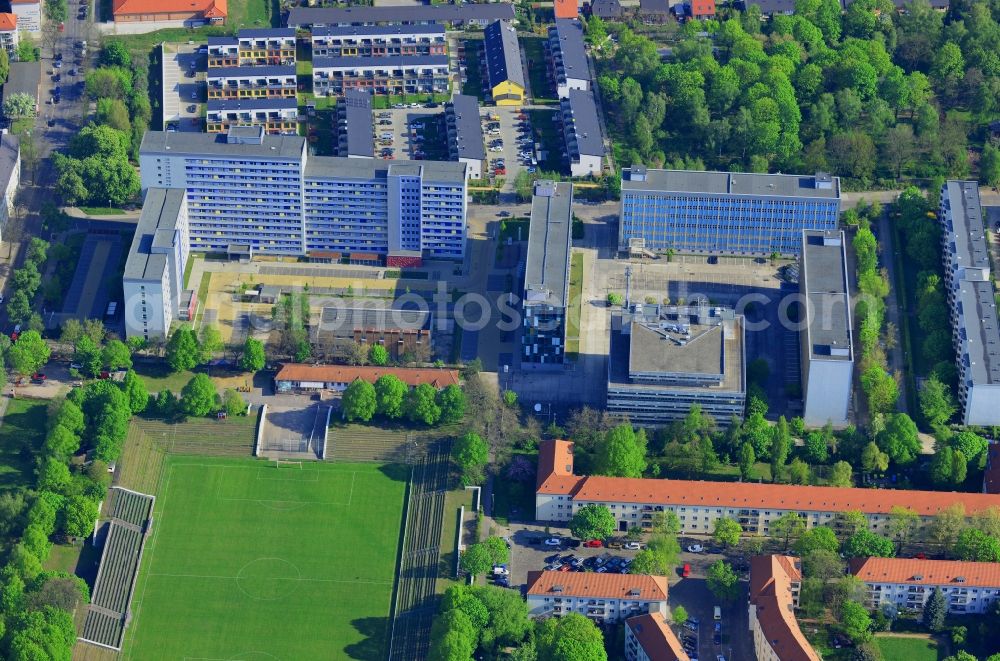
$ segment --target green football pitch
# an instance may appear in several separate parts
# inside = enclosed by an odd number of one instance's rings
[[[318,659],[383,659],[387,643],[390,605],[395,574],[408,469],[397,466],[315,463],[279,467],[263,460],[168,457],[162,487],[155,504],[153,532],[144,552],[132,606],[133,618],[127,630],[122,658],[129,661],[293,661]]]

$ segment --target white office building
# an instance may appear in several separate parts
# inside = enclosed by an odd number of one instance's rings
[[[803,418],[806,425],[819,427],[831,423],[835,428],[847,425],[851,398],[854,361],[845,238],[842,230],[820,231],[807,230],[803,232],[800,283],[805,322],[800,339],[802,380],[804,405]]]

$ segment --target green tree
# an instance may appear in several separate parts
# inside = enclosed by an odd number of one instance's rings
[[[861,382],[862,388],[868,398],[869,408],[872,412],[888,413],[892,410],[899,396],[898,385],[892,375],[879,365],[875,364],[867,368],[861,375]],[[892,452],[889,453],[892,458]]]
[[[222,350],[224,346],[221,333],[217,326],[212,323],[203,327],[201,331],[201,336],[198,343],[199,349],[199,362],[203,364],[210,362],[216,353]]]
[[[903,507],[893,506],[890,511],[888,524],[889,534],[890,538],[896,541],[898,550],[902,549],[903,545],[907,543],[915,531],[920,522],[919,517],[916,512],[911,509]]]
[[[128,399],[130,413],[135,414],[143,413],[147,407],[149,402],[149,393],[142,379],[138,377],[134,370],[129,369],[126,373],[122,383],[122,387]]]
[[[839,548],[840,544],[831,528],[825,527],[814,527],[804,532],[794,545],[794,549],[799,556],[804,557],[818,550],[823,550],[831,552],[836,552]]]
[[[549,618],[538,623],[536,633],[537,658],[549,661],[608,661],[601,632],[592,620],[573,611],[559,618]]]
[[[166,359],[168,364],[173,372],[179,372],[192,369],[198,365],[200,358],[200,349],[197,338],[193,330],[188,325],[183,325],[174,330],[169,339],[166,346]]]
[[[21,62],[29,62],[38,60],[38,53],[33,40],[29,33],[23,33],[20,37],[16,52],[17,60]]]
[[[735,547],[739,543],[742,532],[742,528],[736,520],[725,517],[721,517],[715,520],[713,534],[713,540],[717,543],[727,548]]]
[[[787,551],[790,540],[799,538],[805,530],[806,526],[805,521],[802,516],[794,512],[787,512],[769,524],[770,535],[783,539],[783,549]]]
[[[101,52],[100,61],[102,66],[119,67],[126,69],[132,68],[132,60],[130,52],[123,42],[119,40],[110,40],[104,44]]]
[[[960,450],[956,450],[949,446],[938,448],[933,457],[929,469],[930,478],[935,484],[945,487],[958,487],[965,481],[967,474],[968,460]]]
[[[460,421],[464,416],[467,402],[465,394],[458,385],[452,384],[437,392],[435,401],[441,411],[440,420],[441,424],[450,424]]]
[[[878,436],[876,440],[880,448],[888,454],[892,462],[905,465],[913,462],[921,450],[921,446],[916,425],[910,417],[904,413],[896,413],[887,417],[885,428]]]
[[[37,372],[47,363],[50,355],[50,349],[37,330],[29,330],[21,333],[16,341],[8,350],[6,355],[8,363],[15,372],[23,376],[31,375]]]
[[[508,550],[504,541],[496,537],[491,537],[481,542],[470,545],[463,553],[460,560],[460,566],[462,570],[472,575],[484,575],[491,571],[493,566],[507,562],[508,558]]]
[[[217,391],[214,383],[211,378],[204,374],[195,374],[181,390],[180,409],[187,415],[197,417],[203,417],[216,410]]]
[[[68,13],[66,0],[45,0],[43,7],[44,14],[47,19],[53,23],[65,23]]]
[[[83,374],[91,377],[95,377],[101,372],[104,362],[103,357],[103,353],[98,345],[89,336],[81,336],[76,342],[73,355],[74,362],[80,365],[80,370]]]
[[[601,475],[636,478],[641,477],[646,467],[646,438],[643,430],[636,432],[628,423],[623,423],[610,430],[606,435],[605,442],[598,447],[595,460],[597,473]]]
[[[802,557],[802,567],[803,575],[810,579],[818,579],[824,581],[828,581],[844,575],[844,563],[837,552],[824,549],[817,549]]]
[[[6,82],[9,74],[10,62],[6,49],[0,49],[4,51],[0,55],[0,85]]]
[[[221,402],[221,410],[225,412],[227,416],[233,417],[245,414],[247,409],[247,404],[240,394],[234,389],[228,388],[223,391]]]
[[[49,457],[44,462],[39,470],[38,481],[39,487],[44,490],[62,493],[70,483],[71,478],[68,466],[57,458],[53,457]]]
[[[609,509],[602,505],[590,504],[580,508],[573,516],[568,525],[571,532],[575,537],[585,540],[594,539],[604,540],[612,535],[617,527],[616,519]]]
[[[123,133],[130,134],[132,130],[128,110],[123,100],[111,98],[104,98],[97,101],[96,110],[96,121],[100,124],[106,125]]]
[[[930,426],[936,427],[947,423],[957,409],[949,389],[932,373],[924,383],[919,392],[919,400],[921,411]]]
[[[788,424],[784,416],[780,416],[776,424],[773,429],[773,435],[770,452],[772,481],[777,481],[783,471],[792,447],[792,440]]]
[[[62,425],[55,425],[49,432],[46,438],[45,445],[45,450],[55,458],[60,460],[60,463],[64,463],[79,449],[81,441],[79,435],[74,433]]]
[[[391,419],[400,418],[403,414],[403,403],[408,391],[407,384],[393,374],[384,374],[375,381],[374,386],[376,397],[376,413]]]
[[[105,346],[102,351],[101,358],[103,365],[110,370],[129,369],[132,367],[132,362],[131,351],[125,343],[117,339],[111,339]]]
[[[836,462],[831,468],[829,479],[831,486],[840,487],[849,487],[853,486],[853,470],[849,462],[841,460]]]
[[[251,372],[257,372],[264,368],[266,360],[263,342],[248,336],[244,343],[243,349],[240,358],[240,365],[241,369]]]
[[[128,133],[114,129],[110,126],[90,123],[72,137],[70,144],[70,155],[75,158],[81,160],[91,157],[98,157],[106,159],[128,159],[130,144],[130,137]]]
[[[961,452],[963,456],[967,459],[970,465],[979,468],[985,467],[986,455],[988,447],[988,441],[983,437],[970,430],[964,430],[952,436],[947,443],[956,450]]]
[[[1000,562],[1000,540],[977,528],[969,527],[959,533],[955,545],[954,552],[960,559],[978,562]]]
[[[97,503],[88,497],[79,495],[73,495],[66,498],[63,504],[59,528],[65,535],[73,537],[87,537],[93,530],[99,514]]]
[[[840,622],[844,632],[851,639],[856,642],[864,641],[871,637],[871,630],[872,620],[867,610],[858,602],[851,600],[847,600],[842,603],[840,609]]]
[[[740,448],[739,467],[742,479],[747,480],[751,477],[754,465],[756,461],[756,457],[752,443],[748,442],[744,442]]]
[[[888,469],[889,461],[889,455],[881,451],[878,446],[874,441],[870,441],[862,451],[861,460],[862,469],[869,472],[877,474],[882,474]]]
[[[37,100],[31,95],[24,92],[17,92],[3,98],[2,110],[4,115],[11,118],[27,118],[34,117],[37,113]]]
[[[811,479],[811,469],[807,463],[796,457],[788,466],[788,478],[791,483],[805,485],[810,483]]]
[[[344,390],[341,400],[341,410],[343,418],[348,421],[355,421],[368,422],[375,415],[377,408],[377,398],[375,387],[370,383],[361,379],[356,379]]]
[[[1000,149],[988,143],[983,148],[980,160],[980,181],[984,184],[995,188],[1000,187]]]
[[[935,586],[925,604],[922,616],[923,623],[933,632],[937,633],[943,630],[948,608],[945,597],[939,588]]]
[[[891,540],[876,533],[864,529],[856,532],[847,539],[843,546],[843,553],[846,558],[865,557],[893,557],[895,553],[895,547]]]
[[[37,661],[41,660],[62,661],[69,661],[76,638],[76,631],[72,616],[68,611],[47,606],[39,610],[26,610],[10,618],[8,625],[9,647],[8,661]]]
[[[476,630],[468,616],[462,611],[458,609],[453,609],[434,619],[430,635],[429,658],[444,661],[469,661],[475,651],[478,637]]]
[[[658,511],[653,513],[651,520],[651,530],[655,533],[667,535],[675,535],[679,532],[681,527],[678,515],[672,511]]]
[[[730,603],[736,600],[739,595],[739,579],[730,564],[721,560],[719,560],[709,566],[707,573],[707,584],[709,589],[716,598],[725,603]]]
[[[378,366],[384,366],[388,364],[389,360],[389,354],[387,349],[383,346],[379,344],[373,344],[368,351],[368,362],[373,365]]]
[[[674,623],[679,626],[683,626],[687,622],[689,617],[686,610],[683,606],[679,605],[672,609],[671,614],[671,618]]]
[[[462,475],[461,479],[463,486],[467,486],[482,483],[484,479],[484,474],[483,470],[489,459],[489,446],[483,438],[473,432],[467,432],[455,441],[452,453]]]
[[[87,72],[85,79],[85,89],[87,96],[94,100],[105,98],[127,99],[131,95],[133,87],[131,72],[123,67],[100,67]]]
[[[824,463],[829,459],[828,437],[823,431],[815,430],[810,432],[806,435],[803,455],[807,461],[813,464]]]
[[[436,390],[430,384],[424,383],[415,387],[408,392],[405,399],[405,408],[408,419],[414,423],[421,423],[431,427],[439,421],[442,411],[436,402]]]

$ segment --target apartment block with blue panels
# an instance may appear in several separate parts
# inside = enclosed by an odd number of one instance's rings
[[[657,252],[701,253],[739,255],[799,255],[803,229],[832,230],[838,227],[840,207],[840,179],[824,173],[813,175],[790,175],[662,170],[649,170],[641,166],[624,169],[622,177],[621,213],[619,250],[643,250]]]
[[[416,162],[308,156],[303,137],[266,135],[261,127],[237,127],[223,135],[147,132],[140,150],[142,187],[185,188],[189,211],[191,251],[227,252],[231,246],[247,246],[252,253],[307,255],[313,252],[364,252],[386,257],[387,264],[414,265],[424,258],[463,259],[465,246],[466,186],[465,163],[428,161]]]

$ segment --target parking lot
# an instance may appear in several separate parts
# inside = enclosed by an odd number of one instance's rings
[[[389,149],[393,158],[397,160],[412,160],[416,157],[423,158],[422,150],[409,125],[415,122],[439,115],[443,116],[443,107],[439,105],[429,108],[422,106],[418,107],[396,108],[374,111],[375,156],[384,158],[383,150]],[[447,144],[443,144],[443,149],[447,153]]]
[[[746,605],[747,581],[746,560],[732,551],[729,556],[703,539],[682,536],[677,538],[681,548],[676,571],[668,577],[670,607],[683,606],[691,617],[700,623],[696,630],[686,628],[687,636],[697,648],[699,659],[715,661],[720,653],[729,661],[755,658],[751,642],[748,638],[749,625]],[[595,571],[616,559],[630,562],[639,550],[622,548],[588,548],[577,540],[573,545],[548,546],[543,543],[546,538],[571,539],[568,529],[551,527],[547,534],[544,526],[529,524],[514,524],[500,532],[507,535],[511,544],[508,581],[511,588],[520,589],[525,585],[528,571],[569,564],[565,571]],[[719,560],[727,560],[733,563],[742,579],[742,596],[731,605],[719,604],[708,589],[705,577],[709,566]],[[716,643],[714,612],[715,605],[721,606],[718,639]],[[696,544],[706,547],[700,552],[689,552],[688,548]],[[682,577],[685,565],[689,567],[687,577]]]
[[[207,52],[199,52],[199,46],[195,44],[164,44],[162,101],[164,128],[172,128],[179,131],[198,132],[203,131],[202,112],[206,92],[205,88],[207,64]]]

